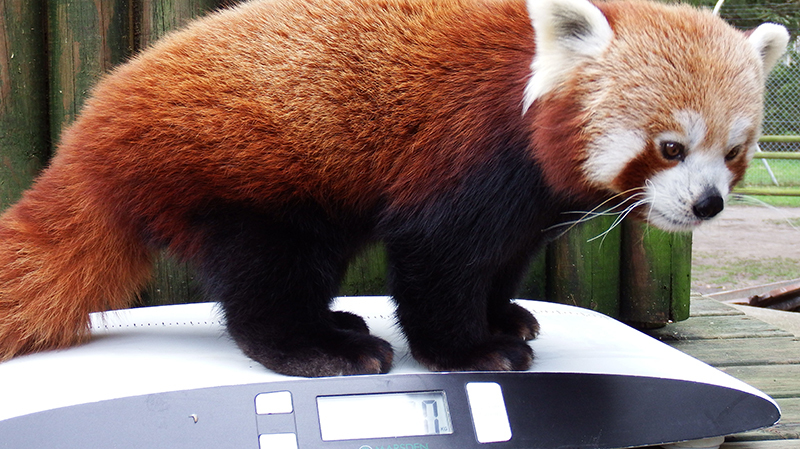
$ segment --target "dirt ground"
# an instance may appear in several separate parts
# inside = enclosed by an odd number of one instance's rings
[[[800,278],[800,208],[769,208],[765,206],[750,206],[730,205],[718,218],[696,230],[693,236],[693,259],[692,290],[704,294],[732,290],[786,280]]]

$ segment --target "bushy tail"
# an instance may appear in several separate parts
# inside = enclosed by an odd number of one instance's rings
[[[51,167],[21,200],[0,217],[0,361],[29,352],[75,345],[88,337],[88,316],[90,312],[129,306],[149,277],[152,266],[151,254],[131,224],[113,216],[113,206],[93,199],[87,186],[75,181],[74,176],[64,176]]]

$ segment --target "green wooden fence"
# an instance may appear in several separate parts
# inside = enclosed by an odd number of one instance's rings
[[[733,192],[745,195],[778,196],[787,196],[800,197],[800,152],[794,151],[766,151],[755,153],[753,162],[746,175],[744,180]],[[760,138],[760,142],[769,143],[800,144],[800,135],[765,135]],[[768,184],[764,183],[764,179],[772,181]]]
[[[165,33],[210,10],[236,1],[221,0],[2,0],[0,14],[0,173],[0,208],[14,202],[48,159],[61,131],[75,118],[94,84],[102,74],[156,40]],[[644,325],[656,325],[688,318],[691,250],[691,236],[687,234],[669,234],[635,223],[625,223],[601,238],[592,239],[608,230],[614,219],[603,217],[578,226],[553,243],[534,261],[520,293],[521,297],[552,300],[582,306]],[[153,283],[143,294],[144,304],[159,304],[201,301],[191,270],[163,256],[157,265]],[[385,294],[385,254],[379,245],[368,250],[351,265],[342,288],[342,294]]]

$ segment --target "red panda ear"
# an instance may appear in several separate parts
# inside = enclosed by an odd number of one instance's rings
[[[772,23],[765,23],[748,32],[748,40],[754,48],[761,58],[765,75],[769,73],[779,59],[785,52],[789,39],[789,35],[787,31],[783,26]]]
[[[587,0],[527,0],[528,13],[531,19],[535,34],[536,52],[531,65],[533,75],[526,87],[523,104],[525,112],[535,100],[554,88],[565,79],[574,68],[586,60],[602,55],[613,37],[613,32],[606,18],[600,10]]]

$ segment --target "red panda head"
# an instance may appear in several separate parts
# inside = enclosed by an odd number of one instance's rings
[[[748,34],[739,32],[711,13],[689,7],[630,1],[593,4],[585,0],[528,0],[528,8],[535,31],[536,53],[531,66],[533,72],[525,91],[524,108],[534,115],[534,140],[540,144],[534,153],[552,186],[570,195],[604,197],[615,196],[641,218],[667,231],[689,230],[719,213],[732,186],[741,179],[754,152],[760,132],[764,80],[787,46],[789,33],[779,25],[765,23]],[[564,160],[570,161],[572,173],[567,175]]]

